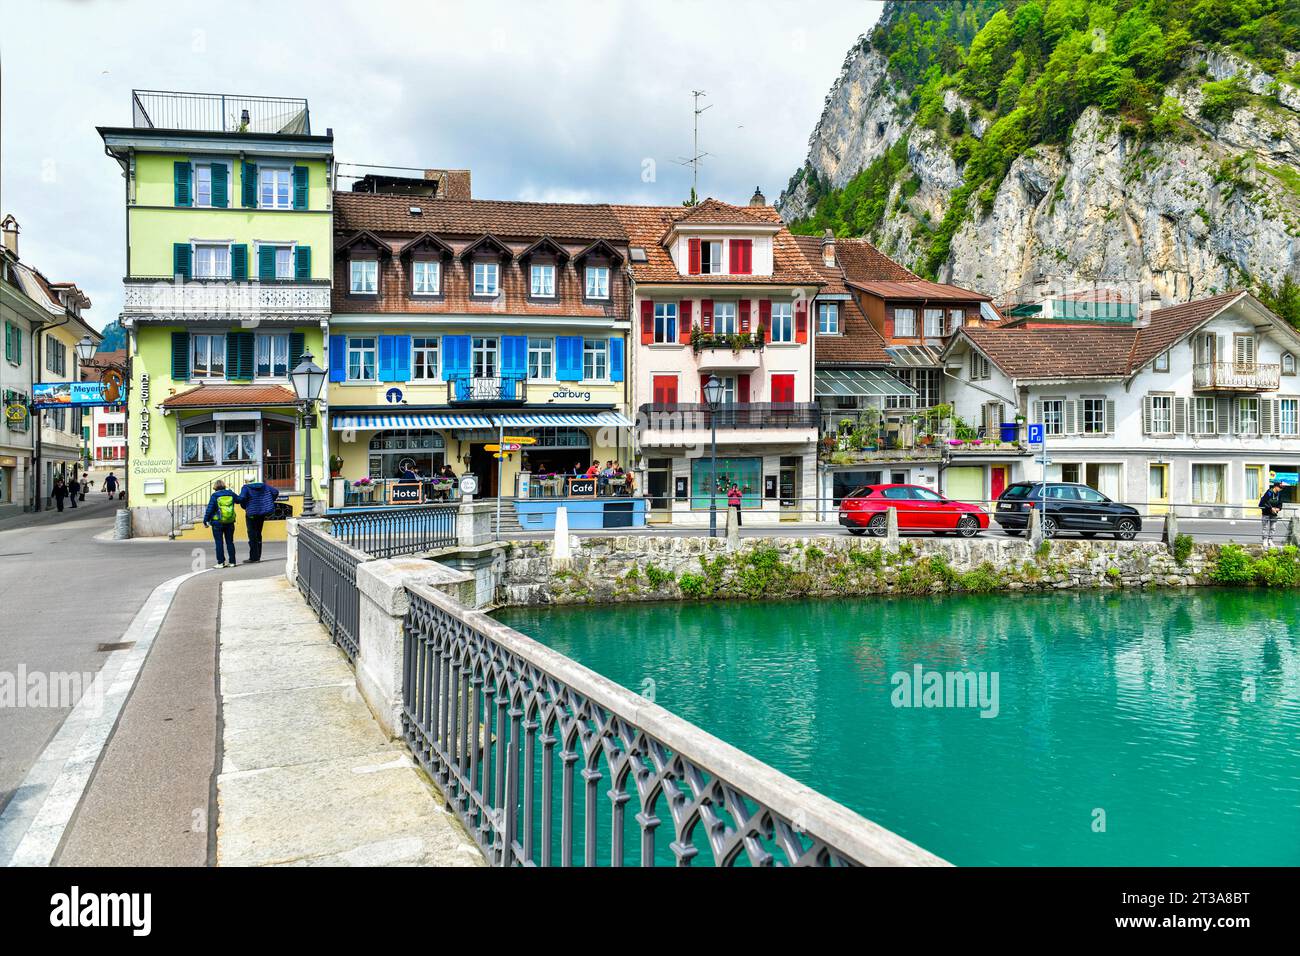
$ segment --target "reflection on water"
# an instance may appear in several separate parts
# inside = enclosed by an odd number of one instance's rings
[[[514,609],[498,613],[504,621],[636,691],[652,680],[658,703],[945,858],[959,864],[1192,865],[1300,865],[1300,662],[1293,593],[1218,590],[1189,593],[1087,593],[789,602],[768,604],[626,605],[610,608]],[[891,675],[919,664],[928,671],[999,673],[999,716],[983,720],[976,709],[893,707]]]

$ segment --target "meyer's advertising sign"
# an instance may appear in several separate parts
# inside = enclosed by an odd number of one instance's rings
[[[120,404],[120,395],[109,396],[109,384],[104,382],[66,382],[62,383],[33,383],[32,409],[105,406]]]

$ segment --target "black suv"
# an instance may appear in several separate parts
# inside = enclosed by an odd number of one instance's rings
[[[1016,536],[1022,534],[1028,527],[1031,508],[1044,507],[1042,522],[1044,535],[1051,537],[1062,531],[1078,532],[1085,538],[1095,537],[1099,533],[1109,533],[1122,540],[1132,540],[1141,529],[1140,514],[1133,507],[1115,502],[1086,484],[1046,482],[1020,482],[1008,486],[997,501],[993,517],[1006,534]]]

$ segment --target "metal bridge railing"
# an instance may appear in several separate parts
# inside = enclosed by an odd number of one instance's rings
[[[405,620],[402,720],[405,739],[493,866],[691,865],[699,861],[719,866],[945,865],[938,858],[585,667],[435,590],[409,585],[410,608]]]
[[[412,506],[332,515],[330,519],[332,535],[352,547],[378,559],[454,546],[457,542],[456,531],[457,506]]]
[[[373,556],[362,553],[306,524],[299,524],[297,543],[297,585],[304,598],[330,633],[332,641],[341,648],[351,662],[355,663],[360,643],[360,597],[357,586],[356,571],[359,564],[371,560]]]

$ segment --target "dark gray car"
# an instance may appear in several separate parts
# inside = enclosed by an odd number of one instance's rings
[[[1044,534],[1049,538],[1061,532],[1076,532],[1089,539],[1100,533],[1113,534],[1117,539],[1131,540],[1141,531],[1141,519],[1138,511],[1130,506],[1116,502],[1087,485],[1059,482],[1019,482],[1009,486],[997,500],[993,518],[1006,534],[1015,536],[1023,533],[1027,529],[1032,508],[1044,508],[1042,520]]]

